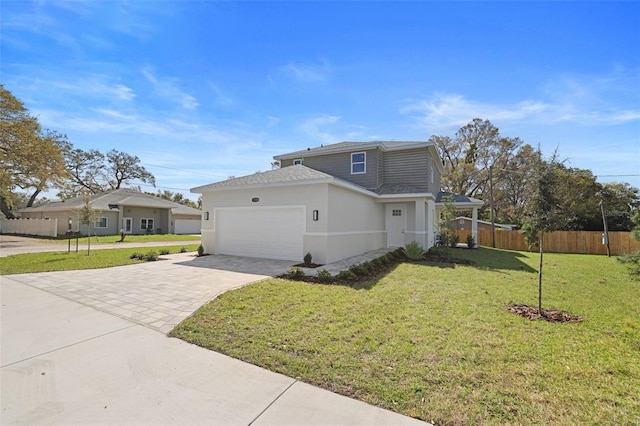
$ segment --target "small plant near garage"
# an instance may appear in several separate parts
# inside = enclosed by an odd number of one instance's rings
[[[204,247],[201,245],[200,244],[197,250],[197,253],[199,257],[202,256],[204,256],[205,252],[204,254]]]
[[[159,251],[159,255],[166,255],[170,254],[170,250],[166,249],[164,249]]]
[[[179,251],[181,253],[187,253],[188,251],[189,250],[185,247],[181,247]]]
[[[292,279],[301,278],[305,276],[305,274],[303,270],[298,267],[294,266],[290,268],[289,268],[286,274],[288,278]]]
[[[143,260],[145,255],[143,253],[135,252],[130,255],[130,259],[141,260]]]
[[[425,252],[422,246],[415,241],[413,241],[405,246],[403,250],[404,255],[410,260],[414,261],[423,259]]]
[[[144,257],[144,260],[149,261],[157,261],[158,259],[158,254],[154,251],[150,251],[146,253]]]
[[[325,269],[321,269],[323,270],[318,271],[317,276],[318,280],[323,283],[330,283],[333,281],[333,277],[330,272]]]

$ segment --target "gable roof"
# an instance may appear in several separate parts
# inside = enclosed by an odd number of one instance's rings
[[[205,191],[244,188],[250,188],[268,186],[282,186],[294,184],[323,183],[334,181],[336,178],[330,175],[302,165],[297,165],[264,172],[258,172],[254,174],[241,177],[233,178],[223,181],[190,189],[192,193],[201,193]]]
[[[430,142],[410,141],[373,141],[369,142],[343,142],[312,148],[275,156],[273,158],[277,160],[299,158],[303,156],[308,156],[323,155],[333,153],[379,148],[384,151],[388,151],[398,149],[409,149],[432,146],[434,144]]]
[[[131,189],[122,189],[91,195],[89,198],[89,203],[92,209],[102,211],[117,210],[120,205],[136,207],[165,208],[174,210],[179,208],[186,207],[174,202],[150,195]],[[43,211],[55,211],[74,210],[82,208],[85,203],[84,197],[76,197],[64,201],[48,203],[40,206],[21,209],[20,211],[26,212]],[[193,209],[198,213],[186,212],[181,212],[177,214],[201,214],[201,210]]]

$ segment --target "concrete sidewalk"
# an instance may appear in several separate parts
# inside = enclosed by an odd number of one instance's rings
[[[308,385],[298,381],[187,343],[167,337],[157,331],[82,304],[27,285],[25,280],[42,274],[1,277],[0,382],[0,424],[116,424],[157,425],[170,424],[193,425],[425,425],[425,423]],[[58,273],[58,277],[67,277],[67,273]],[[50,282],[60,279],[49,276]]]

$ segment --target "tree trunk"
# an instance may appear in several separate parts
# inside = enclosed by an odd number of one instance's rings
[[[26,206],[27,208],[32,207],[37,197],[41,191],[41,189],[37,188],[31,196]]]
[[[90,239],[91,235],[90,230],[91,230],[91,226],[92,225],[88,224],[88,249],[87,254],[89,257],[90,253]]]
[[[542,291],[543,257],[543,250],[544,232],[540,232],[539,247],[540,251],[539,264],[538,291],[538,305],[539,315],[543,317],[542,304]]]
[[[14,219],[15,217],[6,200],[4,196],[0,196],[0,211],[4,214],[7,219]]]

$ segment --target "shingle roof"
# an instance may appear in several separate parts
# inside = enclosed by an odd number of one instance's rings
[[[220,189],[246,187],[268,185],[274,185],[292,183],[309,183],[319,181],[327,181],[336,179],[333,176],[307,167],[302,164],[264,172],[260,172],[250,175],[241,177],[233,178],[227,180],[190,189],[192,193],[199,193],[204,190]]]
[[[384,150],[391,149],[395,149],[403,147],[411,147],[411,145],[424,145],[428,142],[412,141],[381,141],[359,142],[352,142],[346,141],[338,143],[316,147],[275,156],[274,159],[301,157],[312,155],[317,155],[328,152],[332,152],[347,151],[355,149],[371,149],[380,147]]]
[[[480,204],[480,205],[484,204],[484,201],[466,196],[452,193],[450,192],[438,192],[436,198],[436,202],[439,203],[443,202],[443,198],[449,196],[453,196],[453,203],[463,203]]]
[[[123,205],[137,207],[166,208],[175,208],[186,207],[177,203],[131,189],[118,189],[109,192],[94,194],[89,197],[89,202],[92,209],[105,211],[112,209],[117,209],[117,205]],[[85,203],[84,197],[77,197],[59,202],[54,202],[35,207],[23,209],[20,211],[51,211],[74,210],[82,208]],[[200,210],[194,209],[199,213],[177,213],[180,214],[201,214]]]

